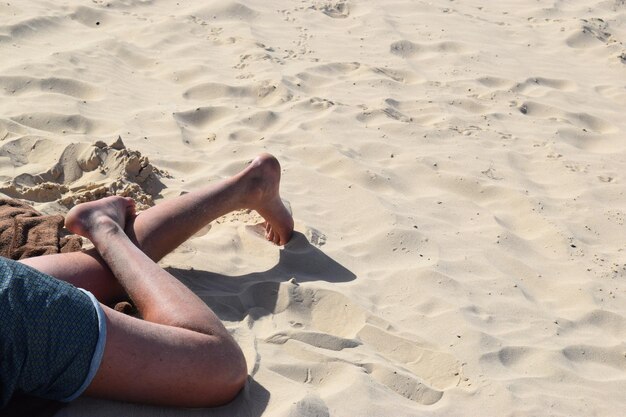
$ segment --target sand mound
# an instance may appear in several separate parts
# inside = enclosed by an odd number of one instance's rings
[[[100,140],[93,144],[81,143],[73,143],[61,149],[51,140],[28,137],[23,137],[7,143],[0,148],[0,157],[8,158],[15,168],[22,166],[32,168],[31,159],[40,163],[34,167],[50,166],[42,172],[37,172],[31,169],[16,176],[0,186],[0,191],[9,197],[18,198],[36,203],[57,203],[69,209],[77,204],[112,195],[128,196],[134,198],[140,209],[153,205],[155,197],[163,187],[160,178],[169,174],[156,168],[139,152],[127,149],[120,137],[109,145]]]

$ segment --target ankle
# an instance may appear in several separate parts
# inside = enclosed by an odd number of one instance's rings
[[[263,205],[266,201],[271,200],[278,192],[278,185],[280,181],[280,166],[277,160],[271,155],[261,155],[254,160],[248,167],[236,180],[239,184],[238,188],[241,192],[241,198],[242,208],[252,209],[256,209]]]
[[[259,205],[266,197],[267,192],[266,191],[267,185],[264,180],[264,179],[259,176],[251,176],[247,178],[243,187],[241,187],[242,193],[242,198],[240,199],[242,203],[242,208],[247,209],[256,209]]]
[[[99,216],[91,221],[89,227],[86,231],[88,235],[87,237],[94,243],[109,239],[120,234],[125,232],[124,231],[121,226],[109,217],[105,216]]]

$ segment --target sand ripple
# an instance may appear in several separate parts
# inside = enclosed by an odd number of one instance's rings
[[[625,196],[626,8],[623,0],[512,1],[259,1],[105,0],[34,1],[1,3],[0,9],[0,164],[1,191],[53,211],[108,193],[127,193],[149,205],[235,173],[260,151],[276,153],[283,167],[283,196],[294,210],[298,235],[282,251],[260,239],[257,214],[245,210],[224,216],[166,258],[163,264],[193,289],[223,318],[243,348],[250,365],[251,382],[234,404],[201,415],[308,416],[621,415],[626,407],[626,302]],[[182,415],[199,413],[80,399],[59,413],[63,416]],[[110,143],[123,136],[127,149]]]

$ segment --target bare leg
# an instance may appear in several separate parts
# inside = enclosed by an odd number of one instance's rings
[[[119,197],[109,197],[102,200],[78,205],[67,214],[66,225],[69,230],[89,238],[127,292],[135,302],[145,321],[134,319],[106,308],[108,330],[105,351],[100,368],[86,392],[89,395],[126,401],[179,406],[214,406],[230,401],[244,385],[247,375],[246,364],[240,349],[219,320],[206,304],[185,286],[161,268],[134,244],[125,233],[123,226],[134,213],[134,204],[132,200]]]
[[[136,244],[152,260],[157,261],[173,250],[207,224],[219,217],[233,210],[245,208],[254,209],[266,219],[266,238],[277,244],[284,244],[290,239],[293,229],[293,219],[280,200],[279,190],[280,176],[280,165],[274,157],[268,154],[263,154],[256,158],[245,170],[230,178],[174,199],[163,202],[141,213],[126,226],[126,232]],[[82,252],[45,256],[27,259],[23,262],[43,272],[92,292],[102,302],[108,304],[118,300],[126,294],[96,250]]]
[[[267,153],[256,158],[245,170],[230,178],[202,190],[184,195],[175,199],[165,201],[138,216],[131,231],[127,228],[130,236],[133,232],[137,242],[145,253],[155,261],[160,259],[204,226],[217,218],[234,210],[248,208],[256,210],[266,220],[267,228],[266,239],[283,246],[290,239],[293,229],[293,219],[282,203],[279,193],[280,165],[274,157]]]

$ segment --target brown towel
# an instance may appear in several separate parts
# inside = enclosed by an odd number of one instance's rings
[[[60,215],[43,215],[27,204],[15,199],[0,199],[0,256],[17,260],[42,255],[81,250],[82,243],[81,238],[75,235],[63,236],[64,217]],[[42,417],[53,416],[63,405],[57,402],[37,398],[21,394],[14,397],[0,414],[9,417],[33,416]]]
[[[0,198],[0,256],[17,260],[44,255],[79,251],[83,248],[80,236],[68,234],[63,228],[65,218],[61,215],[43,215],[27,204],[17,199],[6,199]],[[114,309],[127,315],[138,316],[138,312],[131,300],[118,302]]]
[[[43,215],[27,204],[15,199],[0,199],[0,256],[16,260],[43,255],[76,251],[80,250],[82,246],[81,237],[74,235],[66,236],[63,231],[64,219],[62,215]]]

